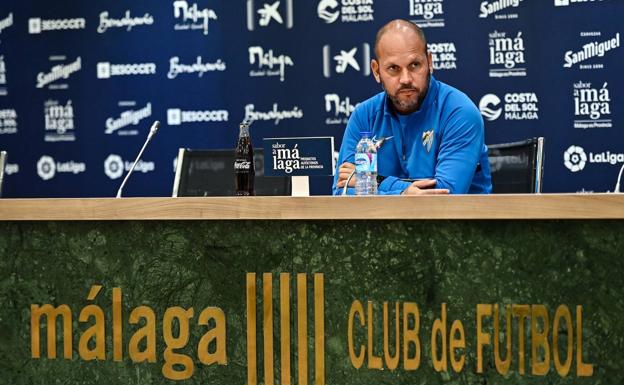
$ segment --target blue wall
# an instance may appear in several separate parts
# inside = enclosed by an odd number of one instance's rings
[[[252,127],[252,138],[259,148],[263,137],[290,136],[334,136],[339,147],[345,122],[354,105],[380,90],[368,70],[375,31],[392,18],[410,18],[424,27],[437,59],[435,77],[466,92],[485,114],[487,144],[512,141],[534,136],[546,136],[545,192],[612,191],[619,168],[624,161],[624,138],[622,134],[624,78],[621,73],[624,2],[617,0],[341,0],[250,0],[128,1],[102,2],[67,0],[62,2],[2,0],[0,12],[0,148],[10,152],[4,191],[5,197],[113,196],[121,180],[120,163],[133,161],[154,119],[164,124],[144,155],[144,161],[125,189],[128,196],[170,196],[178,147],[205,148],[233,148],[239,123],[252,110],[259,119]],[[314,187],[315,193],[329,193],[328,179],[318,179]],[[350,55],[356,60],[341,69],[334,57]]]

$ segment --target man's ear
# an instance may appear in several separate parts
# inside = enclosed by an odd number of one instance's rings
[[[380,78],[379,69],[379,64],[377,60],[376,59],[372,59],[371,62],[371,69],[373,73],[373,75],[377,83],[379,83],[381,82]]]
[[[428,58],[429,72],[431,74],[433,74],[433,66],[432,55],[430,51],[428,51],[427,54]]]

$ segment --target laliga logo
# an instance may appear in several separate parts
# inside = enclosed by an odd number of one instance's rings
[[[493,121],[499,118],[502,112],[502,107],[500,107],[501,101],[499,97],[494,94],[485,94],[480,101],[479,105],[479,109],[484,118],[489,121]]]
[[[587,156],[583,148],[579,146],[572,145],[565,151],[564,156],[564,165],[572,172],[577,172],[583,170],[586,164],[587,160]]]
[[[123,174],[124,168],[124,163],[122,159],[119,155],[111,154],[106,159],[104,162],[104,171],[107,176],[111,179],[116,179],[120,178]]]
[[[52,179],[55,175],[56,171],[56,167],[54,159],[50,156],[44,155],[39,160],[37,163],[37,172],[39,176],[44,180],[48,180]]]
[[[335,10],[339,5],[338,1],[334,0],[321,0],[318,5],[317,10],[318,16],[328,24],[335,22],[339,18],[340,11],[330,12],[330,10]]]

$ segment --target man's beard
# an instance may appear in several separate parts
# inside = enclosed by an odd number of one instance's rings
[[[419,91],[419,90],[408,85],[402,86],[397,90],[395,94],[390,94],[387,90],[382,79],[381,83],[382,87],[387,94],[393,105],[397,110],[403,114],[407,114],[412,113],[420,109],[420,107],[427,94],[431,75],[428,71],[426,84],[424,89]],[[410,100],[403,100],[399,98],[399,93],[405,90],[411,90],[417,93],[416,99]]]

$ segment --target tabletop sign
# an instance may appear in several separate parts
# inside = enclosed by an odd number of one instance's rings
[[[334,150],[334,137],[295,137],[291,138],[264,138],[264,151],[265,155],[264,170],[266,176],[323,176],[334,175],[335,166],[333,154]]]

